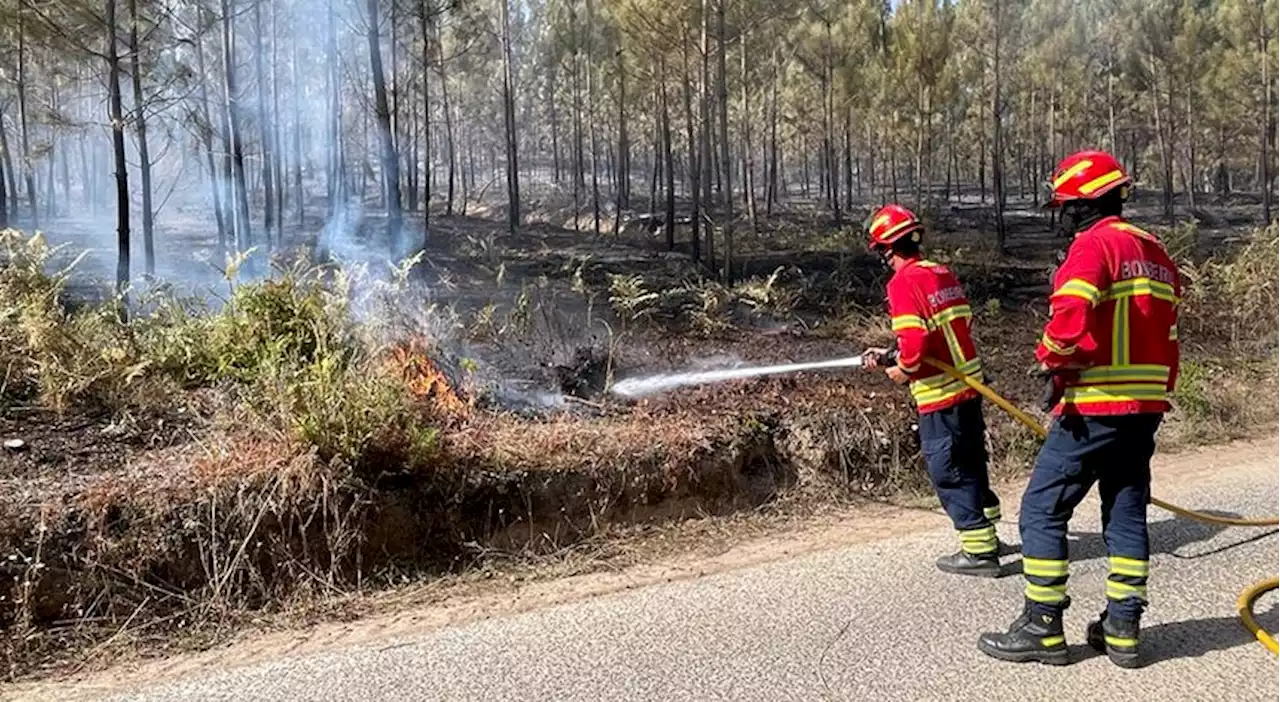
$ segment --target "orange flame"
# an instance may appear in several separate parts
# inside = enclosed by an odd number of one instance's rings
[[[415,398],[428,403],[441,412],[452,415],[465,414],[471,406],[451,385],[447,377],[430,358],[428,344],[422,339],[416,337],[397,343],[391,348],[388,359],[388,364],[391,370],[404,379],[408,390]]]

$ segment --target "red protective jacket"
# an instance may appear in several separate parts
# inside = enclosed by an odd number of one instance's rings
[[[1036,351],[1036,359],[1053,369],[1080,369],[1078,373],[1068,370],[1065,390],[1054,414],[1095,416],[1166,412],[1169,408],[1168,395],[1175,386],[1178,372],[1177,307],[1182,293],[1177,268],[1159,239],[1117,217],[1107,217],[1076,236],[1054,278],[1053,292],[1050,298],[1051,316]]]
[[[979,382],[983,380],[981,364],[970,331],[972,313],[962,286],[948,267],[915,257],[896,272],[887,284],[888,307],[898,344],[898,365],[910,378],[909,388],[921,414],[935,412],[976,396],[977,392],[922,360],[928,355],[950,364]]]

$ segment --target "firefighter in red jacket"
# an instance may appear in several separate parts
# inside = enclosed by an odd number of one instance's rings
[[[1122,667],[1138,667],[1139,620],[1147,603],[1148,558],[1147,506],[1150,500],[1150,464],[1156,433],[1178,374],[1177,307],[1181,293],[1177,268],[1158,239],[1120,217],[1131,181],[1115,157],[1101,151],[1084,151],[1065,158],[1053,173],[1049,206],[1059,208],[1076,235],[1054,277],[1050,316],[1035,354],[1049,382],[1044,404],[1055,416],[1023,497],[1020,517],[1025,585],[1024,612],[1005,633],[982,634],[978,648],[999,660],[1066,664],[1068,660],[1062,625],[1063,611],[1069,606],[1067,526],[1074,510],[1095,482],[1099,485],[1104,535],[1109,557],[1105,612],[1086,629],[1087,642]]]
[[[869,370],[885,364],[885,372],[896,384],[910,383],[909,388],[919,412],[919,435],[928,473],[943,506],[959,535],[960,551],[937,559],[937,567],[945,572],[994,578],[1000,574],[999,547],[994,524],[1000,517],[1000,502],[989,486],[982,400],[975,391],[922,360],[927,354],[946,362],[981,382],[982,365],[970,332],[971,310],[961,284],[948,267],[921,258],[922,224],[910,210],[892,203],[875,212],[868,221],[870,247],[895,271],[886,288],[889,312],[897,343],[896,356],[885,349],[870,349],[863,355]]]

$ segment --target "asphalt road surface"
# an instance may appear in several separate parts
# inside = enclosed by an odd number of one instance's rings
[[[1073,664],[1066,667],[1001,663],[983,656],[974,646],[980,631],[1005,628],[1020,609],[1022,580],[1017,574],[994,581],[942,574],[933,567],[934,556],[954,547],[953,535],[939,519],[927,530],[678,582],[654,585],[395,639],[301,656],[286,656],[179,680],[158,680],[112,700],[566,700],[984,700],[1274,700],[1278,687],[1276,659],[1254,640],[1233,614],[1240,590],[1277,572],[1276,530],[1211,527],[1177,519],[1154,507],[1150,512],[1153,553],[1150,608],[1144,622],[1144,669],[1119,670],[1084,644],[1084,627],[1104,605],[1105,549],[1099,530],[1096,500],[1091,495],[1072,522],[1071,608],[1066,623]],[[1270,440],[1241,459],[1204,452],[1192,474],[1164,484],[1156,471],[1157,492],[1165,499],[1199,509],[1258,516],[1275,514],[1278,502],[1276,443]],[[1259,620],[1274,634],[1278,620],[1274,592],[1258,603]],[[999,525],[1002,540],[1018,543],[1016,522]],[[1006,513],[1015,511],[1016,494],[1005,493]]]

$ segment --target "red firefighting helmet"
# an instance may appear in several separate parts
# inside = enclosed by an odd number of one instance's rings
[[[869,247],[874,250],[880,247],[886,247],[905,236],[911,235],[911,241],[920,242],[922,225],[919,219],[912,211],[898,204],[889,204],[879,209],[869,217],[865,225],[869,238]]]
[[[1087,150],[1075,153],[1063,159],[1055,169],[1049,184],[1051,193],[1045,207],[1056,208],[1069,201],[1095,199],[1120,187],[1122,197],[1127,198],[1128,189],[1132,181],[1116,158],[1105,152],[1097,150]]]

